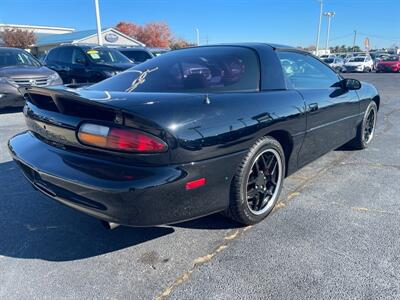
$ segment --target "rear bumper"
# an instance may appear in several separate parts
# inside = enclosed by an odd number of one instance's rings
[[[191,164],[176,166],[154,167],[138,167],[95,158],[58,148],[41,141],[28,131],[12,138],[9,142],[9,149],[14,159],[21,168],[25,176],[35,188],[44,194],[66,205],[102,220],[130,226],[147,226],[174,223],[191,219],[223,210],[228,206],[230,185],[234,171],[244,154],[240,153]],[[202,177],[206,177],[206,185],[192,190],[186,190],[185,186],[188,181],[194,180]]]

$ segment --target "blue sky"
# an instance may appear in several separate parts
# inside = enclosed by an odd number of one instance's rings
[[[141,24],[153,21],[166,21],[176,35],[193,41],[195,37],[194,28],[200,28],[201,42],[205,43],[207,38],[210,43],[254,41],[266,41],[286,44],[294,46],[315,44],[319,9],[319,3],[315,0],[99,0],[103,27],[113,26],[120,21],[129,21]],[[369,36],[372,47],[387,47],[397,43],[400,47],[400,0],[324,0],[325,11],[335,11],[336,15],[332,21],[331,40],[330,45],[343,44],[352,45],[352,33],[355,29],[359,32],[357,44],[362,45],[364,37]],[[0,0],[0,23],[9,23],[72,27],[78,30],[95,28],[94,0]],[[324,19],[321,38],[321,45],[325,45],[326,29],[326,21]]]

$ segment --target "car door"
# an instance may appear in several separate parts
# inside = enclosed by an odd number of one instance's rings
[[[356,92],[347,90],[339,84],[342,79],[337,73],[320,61],[312,56],[303,52],[289,51],[279,51],[278,55],[281,61],[284,73],[291,88],[296,89],[302,96],[306,102],[307,110],[307,129],[303,144],[299,152],[298,163],[300,167],[315,159],[325,153],[342,145],[354,137],[356,133],[356,127],[359,114],[359,99]]]
[[[62,47],[58,47],[50,50],[45,59],[45,62],[46,66],[52,69],[58,73],[62,79],[64,83],[68,82],[67,79],[67,75],[60,60],[60,56],[63,48]]]
[[[78,47],[74,47],[72,50],[72,54],[71,75],[71,82],[76,83],[84,83],[88,82],[88,78],[87,63],[88,63],[85,55],[82,50]]]
[[[54,49],[49,52],[47,65],[58,73],[62,79],[64,83],[70,83],[71,81],[71,73],[72,55],[72,51],[71,47],[66,46],[64,47],[59,47]]]

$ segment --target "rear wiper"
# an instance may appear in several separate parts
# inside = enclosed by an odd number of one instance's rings
[[[135,70],[133,71],[138,72],[141,74],[136,79],[132,81],[131,85],[127,90],[126,88],[126,92],[131,92],[137,88],[138,86],[146,81],[146,76],[150,73],[159,69],[156,67],[152,69],[148,69],[142,72],[142,71]]]

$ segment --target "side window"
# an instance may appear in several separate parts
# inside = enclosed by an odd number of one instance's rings
[[[335,83],[339,81],[339,77],[334,71],[312,56],[296,52],[288,52],[278,51],[277,54],[280,60],[284,74],[295,89],[318,89],[329,88]]]
[[[86,58],[83,52],[78,48],[74,48],[72,54],[72,63],[75,64],[84,64],[86,62]]]
[[[51,50],[50,50],[48,54],[47,55],[45,60],[49,62],[53,62],[57,61],[57,57],[59,52],[59,48],[55,48]]]
[[[73,48],[71,47],[62,47],[64,48],[59,48],[60,53],[59,54],[57,59],[59,62],[71,64],[72,62],[72,56]]]

